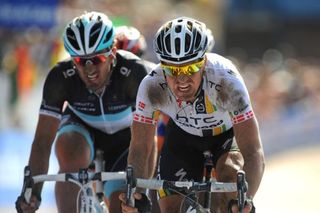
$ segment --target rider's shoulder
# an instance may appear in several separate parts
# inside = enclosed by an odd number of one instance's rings
[[[241,76],[240,73],[234,63],[229,59],[218,54],[212,53],[207,53],[207,71],[211,70],[214,72],[208,72],[216,76],[222,76],[226,77],[228,76],[234,78],[238,78]]]
[[[141,62],[147,69],[148,74],[149,73],[156,68],[157,65],[154,63],[148,60],[143,59]]]
[[[116,57],[116,68],[114,69],[118,69],[121,71],[119,72],[124,72],[124,70],[130,70],[130,72],[147,74],[149,72],[152,62],[149,63],[132,53],[128,51],[124,50],[117,50]]]
[[[214,53],[206,53],[207,61],[213,65],[213,66],[221,68],[234,68],[235,66],[231,60],[221,55]]]
[[[77,75],[77,73],[75,69],[71,59],[70,58],[62,61],[57,62],[49,71],[47,75],[46,79],[52,81],[60,81],[66,79],[70,79]]]
[[[134,61],[136,60],[140,60],[140,58],[136,55],[131,52],[124,50],[118,49],[116,55],[117,60],[125,60],[125,61],[129,60]]]
[[[142,84],[148,87],[151,86],[149,87],[155,88],[154,85],[158,85],[159,87],[163,89],[165,84],[167,84],[164,75],[163,71],[160,65],[161,64],[156,64],[151,70],[148,74],[147,77],[146,75],[142,81]]]

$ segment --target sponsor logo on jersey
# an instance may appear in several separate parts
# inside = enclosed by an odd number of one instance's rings
[[[151,71],[148,75],[152,77],[156,74],[158,74],[154,71],[155,70]]]
[[[217,120],[214,116],[206,117],[189,116],[189,117],[182,115],[177,114],[175,120],[180,124],[184,126],[190,127],[198,129],[211,129],[211,128],[219,126],[223,124],[223,120]]]
[[[233,115],[236,116],[240,114],[244,111],[249,107],[249,104],[246,105],[242,108],[233,112]]]
[[[228,70],[227,73],[231,75],[236,76],[236,73],[234,71],[230,70]]]
[[[204,92],[202,89],[201,91],[198,98],[196,100],[195,105],[195,109],[197,114],[206,114],[205,103],[204,96]]]
[[[126,67],[121,67],[120,69],[120,73],[125,76],[128,77],[130,75],[131,71],[131,69],[129,69]]]
[[[214,88],[216,91],[220,92],[222,87],[222,85],[216,83],[211,81],[208,81],[210,88]]]

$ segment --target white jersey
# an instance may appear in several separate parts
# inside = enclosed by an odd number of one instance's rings
[[[152,124],[156,124],[158,112],[161,111],[170,116],[177,125],[185,131],[194,135],[201,136],[218,135],[230,129],[234,124],[242,122],[253,117],[253,113],[248,92],[243,80],[235,66],[227,59],[217,54],[207,53],[207,57],[201,86],[196,99],[193,103],[182,101],[176,98],[167,85],[163,71],[159,64],[156,68],[145,77],[141,83],[138,92],[136,110],[134,117],[135,121]]]

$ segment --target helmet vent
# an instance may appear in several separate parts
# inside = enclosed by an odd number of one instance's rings
[[[188,34],[186,34],[185,39],[185,50],[188,51],[190,50],[192,44],[191,43],[191,36]]]
[[[85,38],[84,39],[85,35],[85,29],[82,21],[80,21],[79,24],[80,24],[78,29],[79,29],[80,36],[81,40],[82,46],[85,47],[85,40],[84,42]]]
[[[102,22],[99,22],[95,24],[94,25],[92,28],[90,33],[89,46],[90,47],[94,46],[95,43],[98,39],[98,37],[100,33],[102,25]]]
[[[170,41],[171,43],[170,36],[166,36],[165,39],[165,43],[166,51],[169,53],[171,53],[171,46]]]
[[[181,40],[178,38],[176,38],[175,41],[175,46],[176,54],[179,55],[181,51],[181,47],[180,49],[181,45]]]
[[[196,50],[199,49],[200,44],[201,40],[201,35],[198,33],[196,33],[195,47]]]
[[[113,34],[113,28],[111,28],[109,32],[107,34],[104,41],[105,42],[109,41],[111,37]]]
[[[156,50],[158,50],[158,52],[163,52],[163,49],[161,40],[161,36],[158,36],[156,40],[156,44],[157,46]]]
[[[172,26],[172,22],[169,22],[164,29],[164,32],[168,32],[171,28]]]
[[[182,28],[181,29],[181,25],[177,25],[179,26],[176,26],[175,31],[176,33],[180,33]]]
[[[66,32],[66,33],[68,40],[74,49],[75,48],[76,50],[80,50],[80,48],[77,42],[76,37],[73,31],[69,28],[68,28]]]
[[[193,25],[193,23],[189,21],[187,23],[187,28],[191,31],[192,31]]]

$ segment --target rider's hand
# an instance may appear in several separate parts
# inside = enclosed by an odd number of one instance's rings
[[[126,195],[123,193],[122,192],[119,196],[120,201],[121,199],[121,208],[123,213],[144,213],[151,212],[151,202],[148,197],[144,194],[142,194],[135,192],[133,195],[135,199],[135,207],[133,207],[126,205]]]
[[[30,203],[27,203],[23,197],[21,196],[18,197],[16,203],[16,209],[18,213],[34,213],[39,207],[41,202],[41,198],[36,197],[38,196],[32,195],[30,201]]]
[[[247,199],[245,203],[244,210],[243,208],[242,213],[255,213],[255,208],[251,199]],[[231,200],[229,204],[229,207],[232,213],[237,213],[239,212],[238,209],[237,201],[235,200]]]
[[[119,196],[120,202],[121,200],[121,205],[122,213],[138,213],[138,209],[134,207],[132,207],[126,204],[126,197],[125,193],[121,193]],[[134,193],[133,195],[135,199],[141,199],[142,195],[139,193]]]

